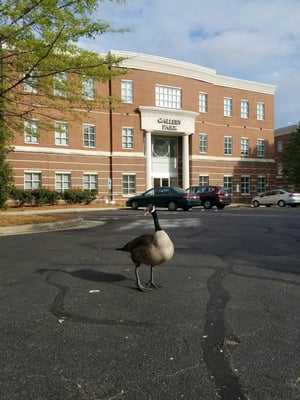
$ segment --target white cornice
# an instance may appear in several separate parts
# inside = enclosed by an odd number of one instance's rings
[[[232,88],[251,91],[273,95],[275,94],[276,86],[262,83],[244,80],[225,76],[217,75],[216,70],[190,63],[166,58],[152,55],[122,51],[112,50],[111,53],[115,56],[125,58],[120,65],[129,69],[137,69],[157,72],[180,76],[210,83],[216,85]]]

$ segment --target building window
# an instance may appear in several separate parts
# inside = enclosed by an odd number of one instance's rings
[[[181,109],[181,98],[182,92],[180,88],[168,87],[164,86],[156,85],[156,106],[158,107],[162,107],[176,109]]]
[[[208,97],[207,93],[200,92],[199,95],[199,112],[206,113],[207,113],[208,109]]]
[[[39,142],[38,123],[38,121],[36,120],[28,120],[24,121],[24,137],[25,143],[32,144],[38,144]]]
[[[283,165],[283,163],[278,163],[277,166],[277,174],[280,176],[284,175],[283,174],[283,168],[284,170]]]
[[[94,125],[90,125],[84,124],[83,127],[83,143],[85,147],[95,147],[95,127]]]
[[[264,193],[266,190],[266,177],[264,176],[259,176],[257,179],[256,192],[259,193]]]
[[[283,151],[283,144],[282,140],[278,140],[277,143],[277,152],[280,153]]]
[[[133,103],[133,81],[122,80],[121,83],[121,94],[122,102],[125,103]]]
[[[207,175],[200,175],[199,178],[199,185],[202,186],[208,186],[209,184],[209,176]]]
[[[257,120],[264,120],[265,118],[265,104],[261,102],[258,102],[257,105]]]
[[[24,172],[24,189],[26,190],[30,190],[34,189],[41,188],[42,185],[41,174],[40,172]]]
[[[68,126],[66,122],[55,122],[55,145],[64,146],[68,146]]]
[[[232,137],[230,136],[225,136],[224,139],[224,154],[227,155],[231,155],[232,153]]]
[[[133,128],[125,127],[123,127],[122,130],[122,148],[125,149],[133,149],[133,138],[134,140],[133,133]]]
[[[232,115],[232,99],[230,98],[224,98],[224,116],[229,117],[233,116]]]
[[[246,100],[242,100],[241,103],[241,118],[246,119],[250,118],[249,117],[249,102]]]
[[[244,156],[249,156],[249,138],[241,138],[241,155]]]
[[[66,97],[66,90],[67,78],[66,73],[62,72],[61,73],[57,73],[53,78],[54,88],[54,95],[60,97]]]
[[[92,78],[84,77],[82,80],[82,94],[84,99],[87,100],[94,100],[94,81]]]
[[[24,74],[26,77],[24,80],[24,92],[27,93],[36,94],[38,91],[38,81],[35,70]]]
[[[93,191],[97,191],[98,189],[98,175],[96,174],[84,174],[83,177],[83,189],[86,190]]]
[[[71,174],[69,173],[56,173],[55,176],[55,189],[59,191],[62,191],[71,189]]]
[[[242,176],[241,179],[241,194],[246,195],[250,194],[250,177],[248,176]]]
[[[223,186],[229,190],[231,192],[232,192],[233,184],[233,177],[231,176],[224,176],[223,179]]]
[[[203,133],[202,132],[199,136],[199,152],[202,153],[207,153],[207,134]]]
[[[125,195],[135,194],[136,192],[136,177],[134,174],[130,174],[128,175],[123,175],[122,178],[122,194]]]
[[[266,156],[265,155],[265,143],[264,139],[258,139],[257,142],[257,156],[262,157]]]

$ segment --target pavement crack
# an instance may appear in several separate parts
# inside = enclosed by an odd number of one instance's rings
[[[214,378],[217,392],[220,399],[225,400],[246,400],[247,398],[244,393],[238,378],[232,370],[229,361],[230,351],[226,351],[230,346],[232,351],[237,346],[239,342],[238,338],[231,339],[226,337],[226,331],[224,311],[227,304],[231,297],[223,286],[223,281],[225,277],[231,273],[230,268],[225,269],[216,269],[212,276],[208,280],[207,284],[210,294],[210,298],[207,305],[206,321],[202,339],[203,357],[206,364]]]

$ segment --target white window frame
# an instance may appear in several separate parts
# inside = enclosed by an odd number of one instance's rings
[[[207,113],[208,111],[208,94],[204,92],[199,92],[199,112],[203,113]]]
[[[251,180],[250,176],[241,176],[241,195],[249,195],[251,190]]]
[[[31,120],[25,120],[24,123],[24,142],[27,144],[39,144],[39,135],[38,120],[33,119]]]
[[[260,138],[258,138],[257,141],[257,156],[260,157],[264,157],[265,155],[265,140]]]
[[[265,103],[262,102],[258,102],[257,105],[257,120],[265,120]]]
[[[53,76],[53,83],[54,87],[53,92],[55,96],[62,97],[66,97],[67,92],[66,91],[67,76],[65,72],[59,72]]]
[[[131,150],[134,148],[134,131],[133,127],[122,127],[122,149]]]
[[[202,153],[207,153],[208,149],[208,135],[205,133],[200,133],[199,136],[199,152]]]
[[[205,174],[203,175],[199,175],[199,185],[202,186],[208,186],[209,184],[209,175],[205,175]]]
[[[224,136],[224,155],[232,155],[233,140],[232,136]]]
[[[84,147],[95,148],[96,144],[96,136],[95,125],[91,124],[83,124],[83,145]]]
[[[59,171],[55,172],[55,190],[62,192],[66,190],[70,190],[71,188],[71,173],[69,172],[57,172]],[[62,178],[58,180],[58,177]]]
[[[282,176],[283,174],[283,172],[284,168],[283,163],[278,163],[277,166],[277,175]]]
[[[249,101],[247,100],[241,100],[241,118],[244,119],[248,119],[249,117]]]
[[[226,97],[224,97],[224,116],[227,117],[232,117],[233,113],[233,107],[232,98]]]
[[[233,176],[231,175],[224,175],[223,178],[223,186],[232,192],[233,186]]]
[[[69,141],[68,126],[67,122],[63,121],[55,121],[54,125],[55,135],[55,145],[60,146],[67,146],[69,145]]]
[[[86,76],[82,78],[82,95],[85,100],[94,100],[94,79]]]
[[[182,89],[177,87],[173,87],[160,85],[156,85],[155,88],[155,101],[156,107],[168,108],[173,109],[181,109],[182,105]]]
[[[131,195],[136,193],[136,174],[132,173],[128,173],[126,174],[122,174],[122,194],[125,196]]]
[[[121,83],[121,98],[123,103],[133,103],[134,98],[133,93],[133,81],[131,80],[122,80]]]
[[[247,137],[242,137],[241,140],[241,156],[246,157],[250,156],[249,155],[249,138]]]
[[[277,153],[282,153],[283,149],[283,142],[282,140],[278,140],[276,145],[277,149]]]
[[[259,176],[257,177],[256,192],[259,193],[264,193],[266,190],[266,185],[267,181],[266,176]]]
[[[83,188],[84,190],[95,191],[97,192],[98,190],[98,174],[96,173],[91,173],[85,172],[83,175]]]
[[[29,171],[25,170],[24,173],[24,190],[28,190],[37,189],[42,187],[42,176],[41,171]]]
[[[36,75],[37,75],[36,71],[32,71],[30,72],[24,73],[24,76],[26,76],[23,83],[24,93],[38,94],[38,80]]]

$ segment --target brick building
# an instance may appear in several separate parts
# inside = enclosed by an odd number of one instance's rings
[[[290,134],[298,130],[298,124],[295,124],[284,127],[275,130],[275,146],[274,144],[275,152],[274,157],[276,164],[276,171],[275,184],[277,188],[281,188],[290,191],[295,191],[300,192],[300,186],[289,183],[283,174],[283,167],[282,154],[283,150],[289,139]]]
[[[121,65],[129,71],[108,83],[88,82],[84,94],[93,98],[93,91],[100,91],[104,96],[111,94],[123,100],[111,110],[95,106],[77,109],[78,118],[63,122],[60,115],[47,131],[34,134],[38,127],[38,120],[25,121],[26,128],[20,135],[16,134],[14,152],[10,154],[9,160],[13,168],[16,187],[23,188],[43,187],[60,190],[72,188],[97,189],[100,200],[122,202],[130,195],[142,192],[153,186],[164,185],[186,187],[197,184],[221,184],[230,188],[235,201],[249,201],[253,195],[273,186],[276,172],[274,157],[274,86],[218,75],[215,70],[184,62],[148,55],[124,52],[111,52],[117,56],[126,57]],[[23,90],[31,91],[28,85]]]

